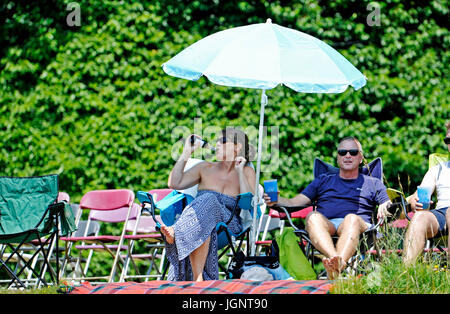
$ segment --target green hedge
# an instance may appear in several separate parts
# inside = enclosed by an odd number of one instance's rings
[[[448,5],[447,1],[380,1],[380,26],[367,26],[367,1],[344,0],[327,3],[312,1],[152,1],[147,2],[79,1],[81,12],[81,27],[69,27],[66,22],[68,1],[54,1],[44,6],[41,2],[11,1],[4,4],[5,20],[0,27],[1,40],[0,61],[0,135],[3,140],[0,157],[1,176],[25,176],[60,173],[60,190],[67,191],[75,202],[88,190],[107,188],[130,188],[136,191],[165,187],[173,163],[174,144],[180,137],[177,132],[186,129],[194,132],[194,119],[201,119],[203,128],[231,126],[258,127],[260,91],[216,86],[203,78],[195,82],[170,77],[162,71],[161,64],[189,45],[209,34],[232,27],[263,22],[270,17],[274,23],[297,29],[317,37],[333,46],[367,76],[368,84],[358,91],[350,89],[340,95],[300,94],[281,86],[267,92],[269,99],[265,117],[265,126],[279,128],[279,165],[273,172],[263,172],[262,179],[279,178],[281,189],[288,195],[293,195],[310,183],[314,156],[334,163],[337,138],[354,134],[361,139],[368,161],[379,156],[383,158],[387,182],[392,188],[401,186],[410,193],[420,181],[427,168],[427,154],[447,149],[442,142],[445,121],[450,119],[448,67],[450,35],[447,29]]]

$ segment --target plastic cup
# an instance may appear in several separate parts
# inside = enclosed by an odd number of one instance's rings
[[[268,180],[264,181],[264,187],[265,193],[267,193],[270,198],[272,202],[276,202],[278,199],[278,198],[277,180],[272,178],[272,180]]]
[[[431,188],[430,187],[426,187],[418,186],[417,189],[418,196],[419,200],[420,201],[418,202],[423,204],[423,209],[429,209],[430,205],[431,192]]]

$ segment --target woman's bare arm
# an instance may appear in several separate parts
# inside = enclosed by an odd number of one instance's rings
[[[179,190],[185,189],[194,186],[200,182],[201,174],[201,169],[204,167],[206,163],[201,163],[196,165],[184,173],[184,169],[186,164],[191,155],[195,150],[202,145],[198,143],[191,144],[191,135],[185,141],[183,151],[180,157],[177,161],[169,175],[168,184],[169,188]]]

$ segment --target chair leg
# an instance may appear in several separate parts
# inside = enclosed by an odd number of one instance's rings
[[[56,272],[50,264],[50,256],[52,255],[53,251],[55,248],[55,243],[57,244],[57,233],[56,235],[52,235],[51,238],[52,238],[48,244],[48,239],[43,245],[42,251],[43,250],[45,250],[45,246],[46,246],[50,247],[46,255],[48,257],[46,258],[44,253],[44,262],[41,271],[41,276],[45,276],[47,269],[49,270],[52,281],[56,281],[57,285],[59,282],[59,260],[60,259],[56,258],[56,268],[57,268]],[[37,288],[41,287],[41,283],[38,279],[37,284]],[[57,253],[57,257],[59,253],[58,248],[58,244],[57,246],[56,244]],[[42,244],[40,240],[38,241]]]
[[[159,273],[160,275],[158,280],[162,280],[163,276],[163,272],[165,271],[164,264],[165,258],[166,260],[166,248],[164,247],[162,251],[162,255],[160,260]]]
[[[0,262],[5,269],[6,269],[9,276],[11,277],[12,281],[9,283],[8,288],[15,282],[13,281],[17,281],[22,287],[26,288],[26,286],[24,282],[22,282],[16,274],[16,272],[11,269],[1,258],[0,261]]]
[[[272,219],[270,215],[267,215],[266,224],[264,228],[263,234],[261,240],[261,241],[265,241],[268,231],[268,228],[270,224],[271,220]],[[261,253],[262,247],[261,245],[258,249],[258,256]]]
[[[119,282],[124,282],[127,275],[130,262],[130,259],[135,268],[136,268],[136,266],[133,259],[132,258],[132,254],[134,246],[134,241],[129,241],[128,246],[127,253],[119,280]]]
[[[154,248],[153,253],[150,255],[152,256],[150,264],[147,270],[146,275],[145,282],[147,282],[149,277],[151,276],[151,272],[153,269],[157,273],[157,277],[160,277],[160,273],[161,274],[156,264],[156,257],[158,252],[158,248]]]
[[[64,256],[64,260],[63,260],[61,268],[60,279],[63,278],[64,278],[66,268],[70,258],[71,246],[72,242],[67,242],[66,240],[65,245]]]
[[[20,261],[21,261],[25,264],[20,271],[15,273],[15,277],[17,278],[27,269],[31,270],[37,278],[37,285],[42,281],[46,287],[47,283],[43,277],[44,273],[42,268],[40,273],[38,274],[32,266],[34,261],[41,252],[44,257],[44,265],[50,266],[49,262],[49,258],[45,251],[45,246],[50,246],[53,241],[55,234],[50,235],[48,239],[43,243],[42,243],[39,232],[36,230],[34,230],[26,236],[15,249],[10,242],[6,245],[9,246],[13,252],[10,256],[5,263],[15,254],[16,254]],[[39,245],[37,249],[29,260],[27,262],[19,252],[23,244],[28,242],[33,234],[39,241]],[[8,286],[9,287],[13,284],[16,279],[14,277],[13,279]],[[54,279],[52,273],[50,273],[52,280]]]
[[[165,280],[164,279],[169,267],[169,263],[170,264],[168,260],[166,258],[166,262],[164,266],[163,272],[161,276],[161,280]]]

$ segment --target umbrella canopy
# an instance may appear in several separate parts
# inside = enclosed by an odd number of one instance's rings
[[[254,88],[267,90],[282,84],[298,92],[315,93],[341,93],[350,85],[357,90],[366,84],[366,77],[338,52],[327,44],[307,34],[271,23],[269,18],[268,22],[238,27],[222,31],[208,36],[186,48],[162,66],[164,71],[170,75],[190,80],[197,80],[203,75],[215,84],[235,87]]]
[[[298,92],[313,93],[343,93],[350,85],[356,90],[366,85],[366,77],[337,51],[327,44],[305,33],[274,24],[268,19],[266,23],[255,24],[224,30],[206,37],[186,48],[161,66],[167,74],[177,77],[190,80],[197,80],[203,75],[215,84],[233,87],[262,89],[259,130],[255,191],[258,191],[261,159],[264,117],[264,110],[268,100],[264,90],[271,89],[281,84]],[[263,201],[255,194],[253,203],[254,209],[251,243],[252,243],[251,254],[255,254],[256,228],[256,207]]]

